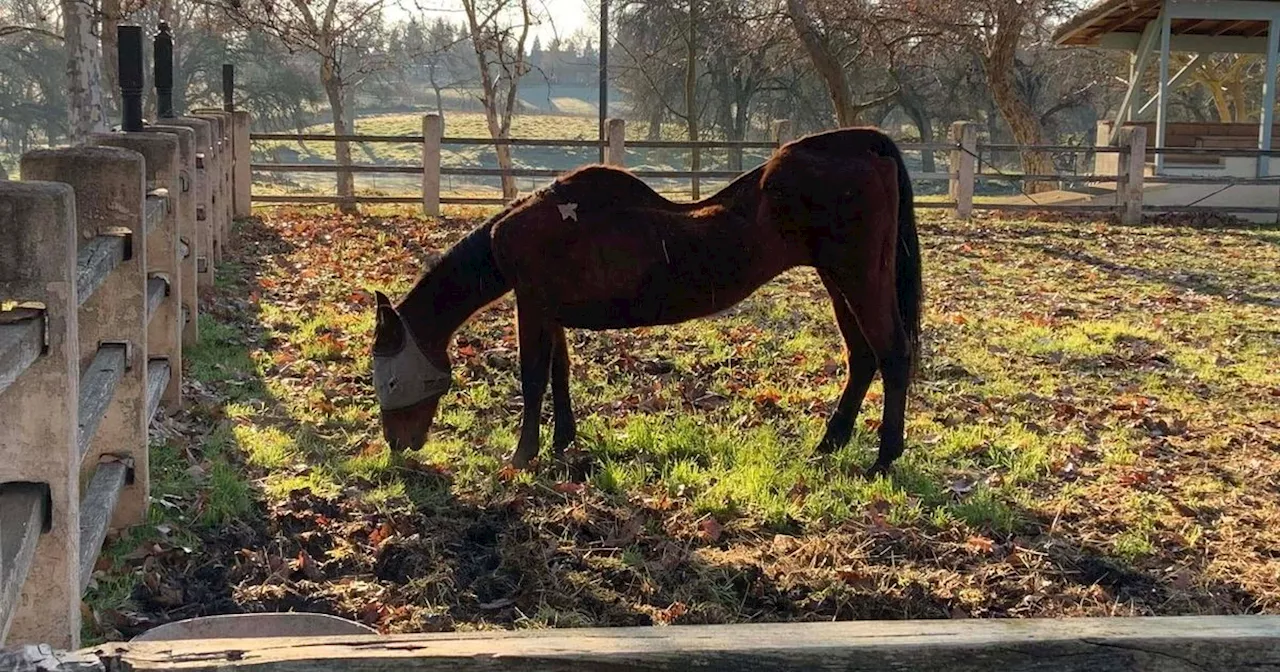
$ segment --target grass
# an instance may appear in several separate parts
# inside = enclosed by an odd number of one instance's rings
[[[138,533],[116,543],[91,603],[108,615],[95,637],[125,634],[168,617],[239,610],[301,609],[336,613],[389,631],[862,618],[1242,613],[1280,610],[1280,424],[1280,237],[1275,232],[1079,222],[928,220],[922,226],[927,295],[925,361],[908,410],[908,450],[891,479],[866,481],[883,397],[874,383],[852,444],[824,460],[811,454],[844,380],[839,341],[826,294],[811,271],[793,270],[720,317],[668,327],[618,332],[571,332],[572,388],[580,435],[571,461],[513,475],[499,468],[514,444],[520,405],[511,299],[504,299],[465,326],[454,341],[455,378],[428,445],[414,454],[392,455],[382,441],[369,379],[370,289],[401,295],[429,260],[466,232],[480,210],[430,222],[386,207],[362,219],[283,209],[241,225],[236,264],[224,266],[189,367],[196,398],[156,470],[157,492],[174,504],[154,512],[171,529],[149,565],[137,559]],[[182,543],[199,549],[172,557]]]

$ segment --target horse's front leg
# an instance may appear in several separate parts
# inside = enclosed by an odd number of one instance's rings
[[[550,375],[553,346],[553,332],[538,310],[529,309],[517,299],[517,323],[521,369],[521,383],[523,402],[522,424],[517,446],[510,460],[515,468],[526,468],[537,455],[539,449],[540,419],[542,403]]]
[[[557,325],[550,328],[552,341],[551,380],[554,426],[552,446],[557,455],[563,455],[564,451],[576,438],[576,424],[572,409],[569,387],[569,377],[570,371],[568,347],[564,328]]]

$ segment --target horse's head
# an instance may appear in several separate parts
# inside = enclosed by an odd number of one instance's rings
[[[376,319],[373,349],[373,381],[379,404],[384,436],[393,450],[417,450],[424,444],[440,399],[450,388],[450,364],[446,353],[425,353],[401,316],[382,292],[376,292]]]

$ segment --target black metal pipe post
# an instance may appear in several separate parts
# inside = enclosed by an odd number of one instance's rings
[[[222,64],[222,71],[223,110],[230,112],[234,110],[234,103],[233,99],[234,89],[234,64]]]
[[[608,112],[608,83],[607,79],[608,67],[608,54],[609,40],[608,17],[609,5],[608,0],[600,0],[600,16],[599,20],[600,42],[598,49],[599,59],[598,69],[599,81],[598,130],[600,144],[599,151],[600,162],[604,163],[606,155],[606,123]]]
[[[168,24],[163,21],[159,23],[158,32],[153,38],[154,78],[157,91],[157,118],[175,118],[173,102],[173,37]]]
[[[143,64],[143,40],[141,27],[121,25],[117,28],[119,75],[122,98],[122,130],[128,132],[143,131],[143,91],[144,87]]]

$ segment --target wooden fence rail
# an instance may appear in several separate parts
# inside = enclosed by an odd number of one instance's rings
[[[0,181],[0,347],[0,642],[31,642],[74,648],[80,634],[80,604],[108,531],[145,522],[149,500],[148,424],[161,407],[181,407],[182,347],[196,342],[197,286],[210,286],[212,268],[228,245],[232,216],[249,210],[248,190],[234,190],[237,148],[247,171],[247,114],[197,110],[192,117],[169,118],[142,131],[96,134],[86,146],[30,151],[20,158],[20,181]],[[235,146],[235,128],[243,129]]]
[[[947,142],[898,143],[904,153],[942,153],[948,155],[947,171],[912,172],[912,180],[947,182],[948,199],[917,198],[917,208],[949,210],[954,217],[967,218],[976,210],[1011,211],[1052,211],[1090,213],[1116,213],[1126,223],[1138,222],[1144,213],[1206,211],[1194,201],[1182,206],[1144,204],[1144,186],[1149,182],[1165,185],[1239,186],[1280,185],[1280,177],[1162,174],[1155,178],[1147,175],[1146,157],[1153,154],[1212,155],[1219,158],[1280,156],[1280,150],[1218,148],[1149,147],[1144,127],[1125,128],[1114,145],[1047,145],[1027,147],[1011,143],[979,143],[979,126],[971,122],[955,122]],[[624,120],[614,119],[608,121],[605,140],[508,138],[499,140],[445,136],[443,117],[434,113],[423,116],[423,134],[408,136],[263,133],[249,135],[248,141],[301,141],[422,144],[422,163],[407,165],[262,162],[250,164],[244,169],[257,172],[308,173],[392,174],[423,176],[420,196],[295,194],[253,195],[254,202],[328,204],[348,202],[412,204],[420,202],[426,215],[438,215],[442,204],[504,204],[507,199],[496,197],[452,196],[441,193],[444,177],[555,177],[566,171],[547,168],[519,168],[457,167],[442,165],[442,148],[449,145],[584,148],[605,146],[606,164],[626,166],[627,149],[676,149],[697,152],[704,149],[773,149],[792,138],[790,121],[775,121],[772,141],[626,141]],[[1030,150],[1060,154],[1095,154],[1098,173],[1038,174],[998,170],[990,159],[993,154],[1022,152]],[[1066,204],[1037,201],[1027,185],[1046,182],[1064,185],[1114,185],[1115,196],[1107,202]],[[742,173],[737,170],[662,170],[640,169],[632,171],[637,177],[653,179],[690,179],[696,191],[699,179],[733,179]],[[975,199],[978,183],[1002,182],[1023,191],[1024,199]],[[1280,203],[1275,207],[1224,204],[1211,207],[1220,213],[1280,214]]]

